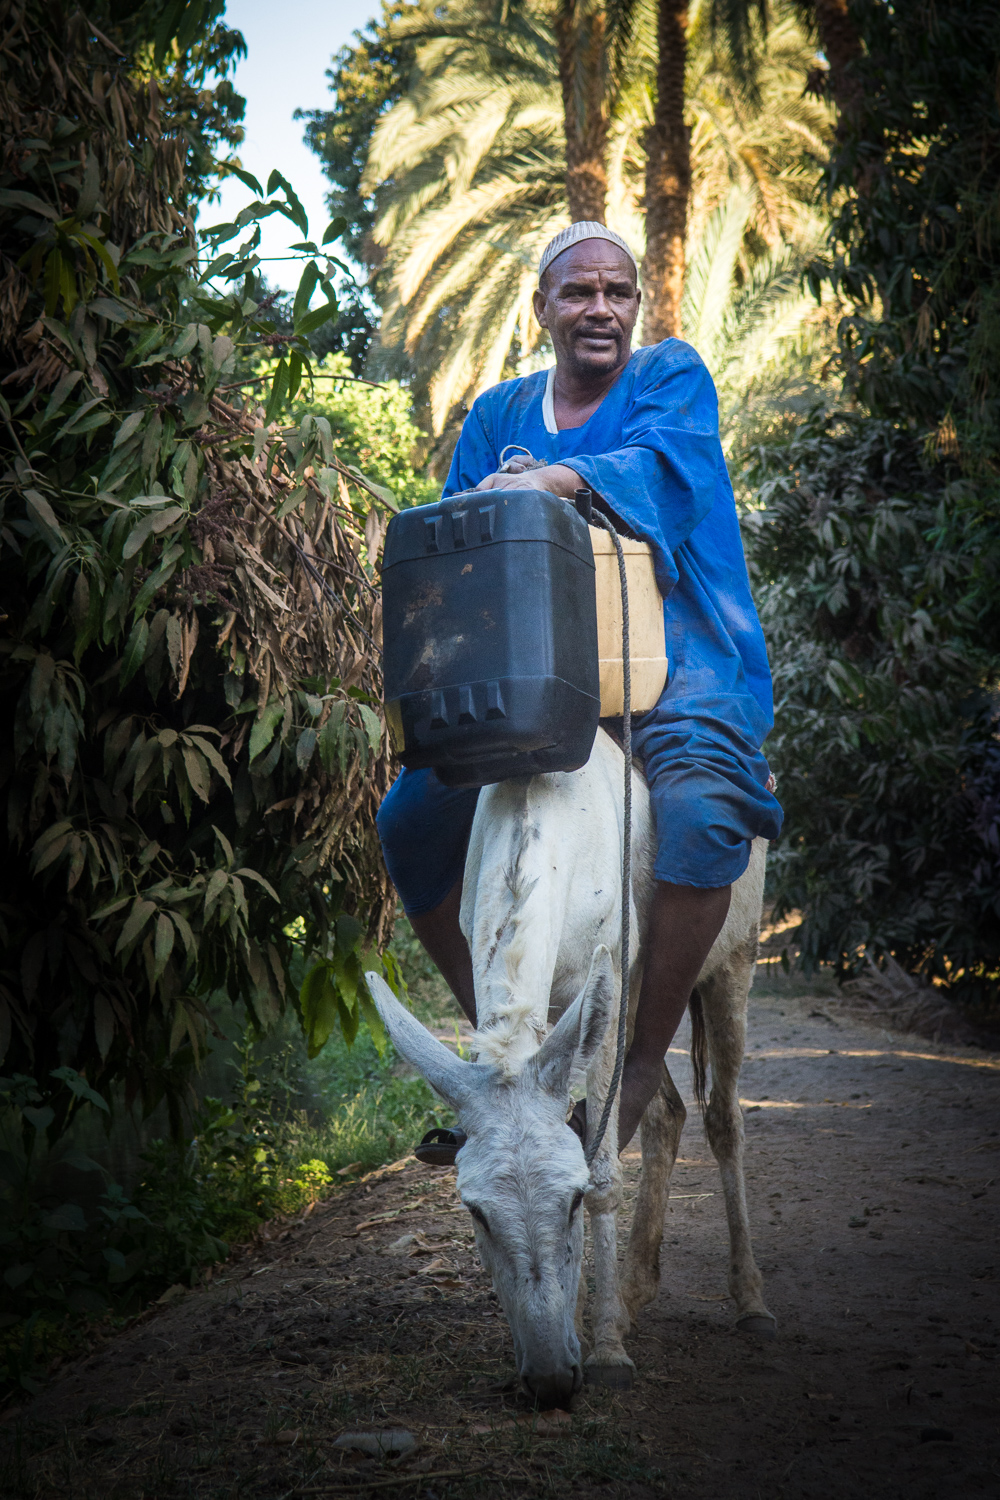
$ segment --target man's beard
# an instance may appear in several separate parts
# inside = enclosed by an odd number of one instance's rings
[[[622,331],[618,330],[602,341],[603,349],[580,348],[580,340],[599,332],[603,335],[608,331],[584,328],[575,331],[567,342],[571,365],[575,374],[606,374],[622,366],[627,358],[626,341]]]

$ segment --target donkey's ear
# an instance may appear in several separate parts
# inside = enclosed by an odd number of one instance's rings
[[[453,1108],[458,1110],[469,1096],[471,1064],[459,1058],[440,1042],[399,1002],[383,979],[374,972],[367,972],[365,978],[370,992],[396,1050],[419,1071],[436,1092]]]
[[[570,1075],[575,1062],[584,1069],[588,1066],[603,1040],[613,1005],[614,995],[614,977],[609,950],[603,944],[595,949],[587,979],[580,993],[548,1035],[530,1064],[534,1069],[540,1086],[561,1099],[568,1093]]]

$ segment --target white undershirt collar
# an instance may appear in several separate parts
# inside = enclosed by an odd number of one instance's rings
[[[554,383],[556,371],[555,366],[548,369],[542,404],[542,412],[544,425],[547,433],[557,436],[559,431],[556,421],[554,409]]]

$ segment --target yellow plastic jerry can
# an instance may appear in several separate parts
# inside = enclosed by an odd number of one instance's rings
[[[665,648],[663,601],[656,584],[651,546],[622,537],[628,588],[630,627],[631,706],[633,714],[647,711],[656,705],[666,683],[669,668]],[[600,717],[619,717],[624,709],[622,658],[622,613],[620,579],[616,550],[609,534],[601,528],[589,527],[595,562],[600,686]]]

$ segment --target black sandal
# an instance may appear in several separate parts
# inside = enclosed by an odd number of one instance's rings
[[[439,1127],[429,1131],[416,1147],[414,1153],[417,1159],[424,1164],[436,1167],[450,1167],[455,1165],[457,1153],[465,1145],[467,1138],[466,1133],[459,1129],[443,1128]]]

